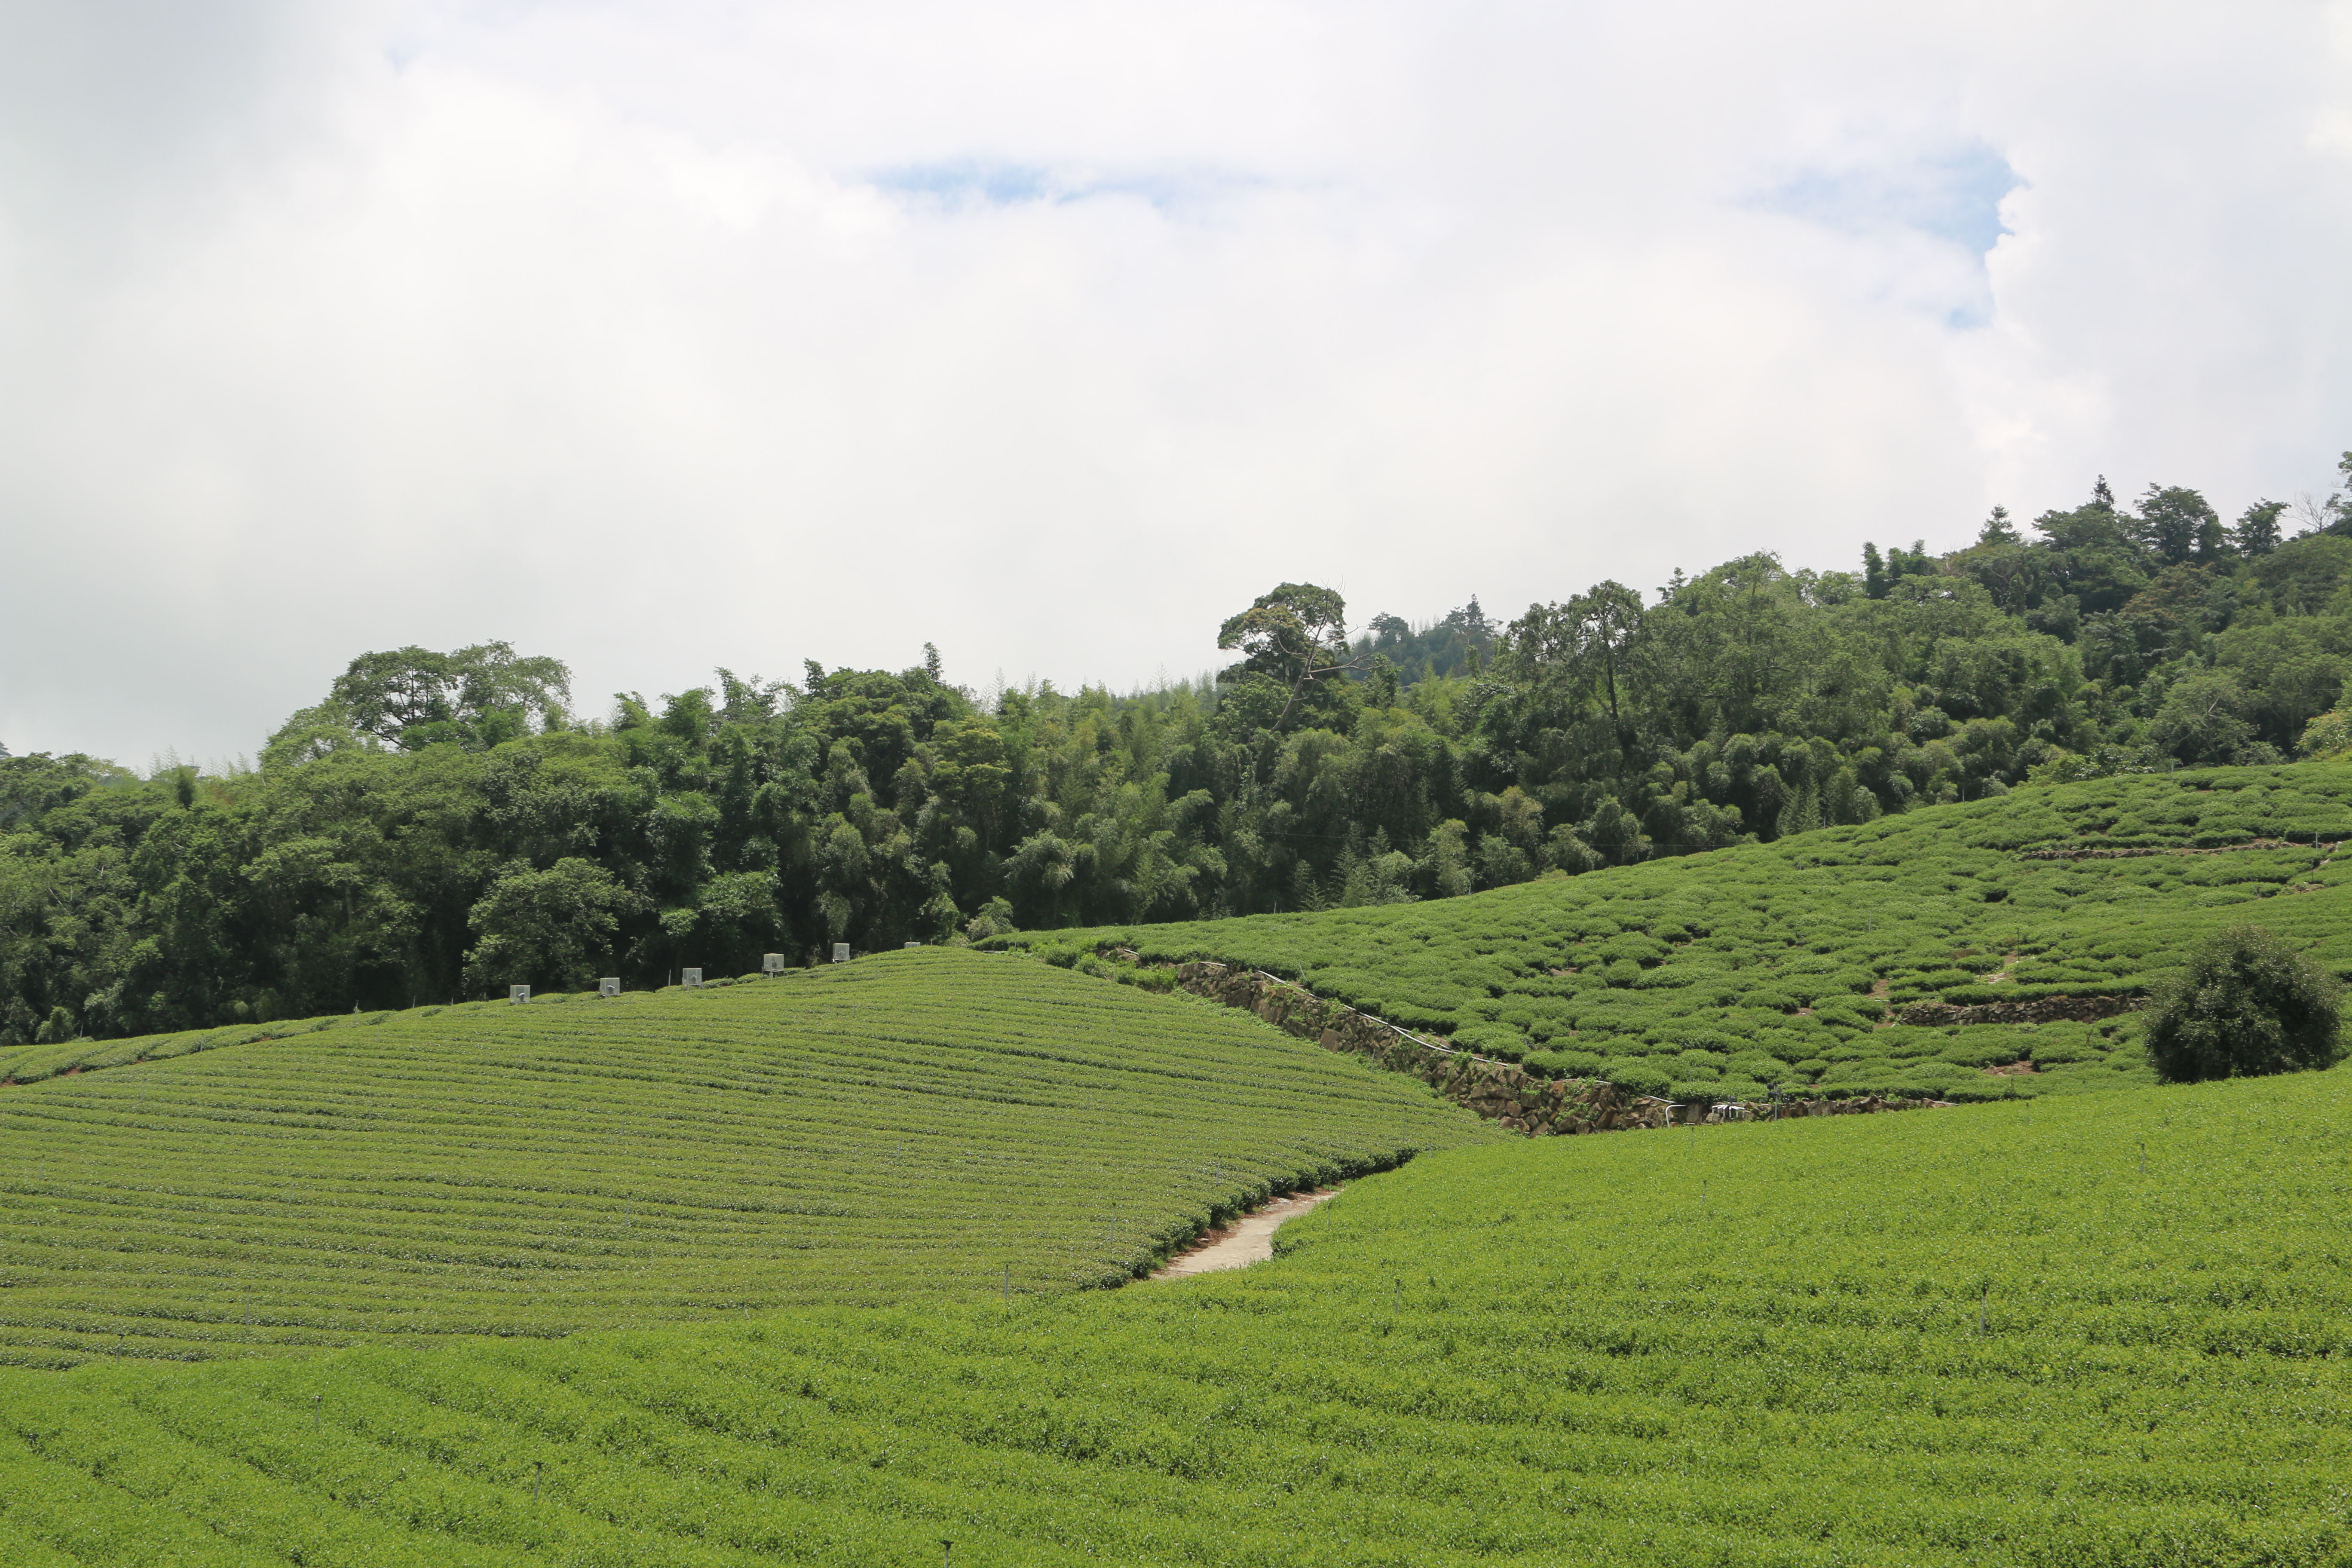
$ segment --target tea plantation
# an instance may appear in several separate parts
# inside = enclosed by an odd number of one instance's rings
[[[1391,1163],[1404,1151],[1503,1136],[1409,1080],[1292,1039],[1251,1016],[1188,998],[1158,998],[1016,959],[926,949],[731,988],[495,1004],[0,1053],[0,1361],[60,1366],[94,1354],[189,1359],[438,1334],[558,1335],[591,1326],[650,1324],[799,1303],[893,1303],[1071,1289],[1120,1279],[1213,1211],[1255,1202],[1276,1185],[1320,1181]]]
[[[2137,995],[2187,942],[2225,923],[2253,919],[2352,974],[2352,857],[2335,852],[2352,834],[2352,765],[2315,763],[2124,777],[2038,789],[1711,853],[1538,881],[1436,902],[997,939],[1092,969],[1097,949],[1129,944],[1148,962],[1203,958],[1266,970],[1412,1028],[1442,1032],[1481,1052],[1685,1100],[1763,1098],[1769,1090],[1979,1099],[2149,1082],[2132,1024],[2116,1016],[2033,1023],[1895,1022],[1906,1005],[1927,1000],[1959,1007],[2066,996],[2090,1016]],[[1984,1070],[2024,1060],[2031,1070],[1992,1078]]]
[[[1016,939],[1096,977],[1013,956],[928,950],[704,991],[462,1006],[0,1053],[1,1563],[467,1568],[1129,1563],[1211,1568],[1553,1564],[2318,1568],[2352,1560],[2352,1071],[2160,1089],[2146,1082],[2128,1016],[2108,1016],[2204,930],[2250,916],[2346,969],[2352,768],[2309,764],[2101,781],[1431,904]],[[1478,1048],[1687,1094],[1766,1085],[2009,1098],[1948,1110],[1536,1140],[1506,1137],[1420,1086],[1164,986],[1166,974],[1096,956],[1122,941],[1150,959],[1203,956],[1262,967]],[[1272,1264],[1109,1291],[1211,1215],[1290,1184],[1380,1170],[1283,1232]],[[2046,1023],[1895,1022],[1913,1003],[1968,1006],[2063,996],[2090,1017]]]
[[[2263,1565],[2343,1563],[2352,1552],[2352,1074],[2336,1072],[1974,1107],[1927,1115],[1827,1119],[1458,1148],[1361,1183],[1284,1232],[1288,1255],[1251,1271],[1092,1292],[877,1309],[790,1309],[697,1328],[351,1350],[319,1357],[0,1373],[0,1555],[14,1563],[397,1565],[858,1563],[954,1564],[1432,1565],[1469,1563]]]

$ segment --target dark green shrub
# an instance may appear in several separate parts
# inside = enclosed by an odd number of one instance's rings
[[[2271,1074],[2332,1066],[2339,1057],[2339,983],[2316,963],[2263,928],[2246,925],[2226,929],[2196,946],[2184,968],[2157,984],[2142,1025],[2148,1060],[2163,1081],[2182,1082]]]

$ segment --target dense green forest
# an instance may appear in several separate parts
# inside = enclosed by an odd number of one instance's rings
[[[1223,624],[1219,643],[1239,658],[1213,679],[1139,692],[1008,690],[986,700],[945,679],[937,654],[901,672],[808,667],[798,683],[736,677],[654,701],[623,693],[604,719],[576,715],[564,665],[499,645],[365,654],[240,771],[129,770],[81,755],[0,757],[0,1041],[119,1035],[486,994],[511,982],[569,989],[601,973],[646,984],[686,964],[735,973],[774,950],[804,959],[835,940],[869,948],[1058,926],[1160,921],[1433,898],[1998,794],[2024,783],[2283,757],[2347,738],[2337,709],[2352,660],[2352,498],[2335,496],[2284,539],[2282,504],[2258,502],[2228,525],[2195,489],[2154,486],[2125,506],[2100,482],[2088,503],[2018,526],[1997,509],[1972,546],[1946,555],[1865,546],[1860,572],[1796,570],[1757,553],[1643,595],[1613,582],[1496,626],[1475,603],[1422,627],[1384,614],[1352,638],[1338,594],[1286,583]]]

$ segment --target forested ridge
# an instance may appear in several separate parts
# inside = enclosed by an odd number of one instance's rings
[[[1612,582],[1498,626],[1475,602],[1427,626],[1382,614],[1351,637],[1338,594],[1286,583],[1224,623],[1219,643],[1240,657],[1214,679],[1129,694],[1041,687],[982,695],[948,681],[936,654],[900,672],[807,667],[797,683],[718,673],[714,685],[579,717],[564,665],[505,647],[369,653],[271,739],[252,768],[135,772],[82,755],[0,757],[0,1042],[109,1036],[484,995],[511,983],[571,989],[603,973],[653,984],[683,964],[737,973],[768,952],[964,940],[1005,930],[1158,921],[1439,897],[1995,794],[2031,782],[2335,751],[2352,739],[2338,707],[2352,658],[2352,498],[2315,503],[2289,539],[2282,504],[2260,502],[2227,524],[2195,489],[2153,486],[2126,506],[2101,480],[2089,502],[2019,527],[1997,509],[1972,546],[1948,554],[1866,546],[1859,572],[1794,570],[1757,553],[1643,595]]]

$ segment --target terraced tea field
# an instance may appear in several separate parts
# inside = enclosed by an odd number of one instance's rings
[[[2317,1568],[2352,1551],[2352,1074],[2336,1073],[1965,1108],[1935,1115],[1824,1119],[1617,1137],[1517,1141],[1434,1153],[1359,1184],[1284,1232],[1288,1254],[1249,1271],[1096,1292],[868,1310],[790,1310],[688,1329],[414,1348],[379,1344],[317,1358],[0,1373],[0,1558],[25,1564],[301,1563],[307,1568],[554,1564],[936,1564],[950,1540],[958,1568],[1112,1563],[1223,1568],[1415,1568],[1520,1563]]]
[[[1107,973],[1097,949],[1130,945],[1149,963],[1202,958],[1268,971],[1412,1028],[1445,1033],[1475,1050],[1683,1100],[1763,1098],[1769,1090],[1977,1099],[2127,1086],[2150,1080],[2127,1018],[2090,1016],[2024,1024],[1946,1012],[1930,1025],[1895,1021],[1915,1002],[1964,1008],[2066,997],[2083,1016],[2120,1008],[2196,938],[2233,921],[2258,921],[2352,974],[2352,856],[2335,852],[2352,834],[2352,766],[2309,763],[2130,777],[2039,789],[1697,856],[1545,880],[1437,902],[998,939]]]
[[[0,1074],[45,1077],[0,1086],[0,1360],[61,1366],[91,1355],[202,1358],[441,1334],[557,1335],[589,1327],[672,1321],[802,1303],[898,1303],[1062,1289],[1122,1279],[1199,1220],[1296,1182],[1322,1182],[1423,1149],[1500,1136],[1412,1082],[1294,1040],[1253,1017],[1190,999],[1150,996],[1015,959],[927,949],[733,988],[467,1006],[252,1030],[0,1053]]]

